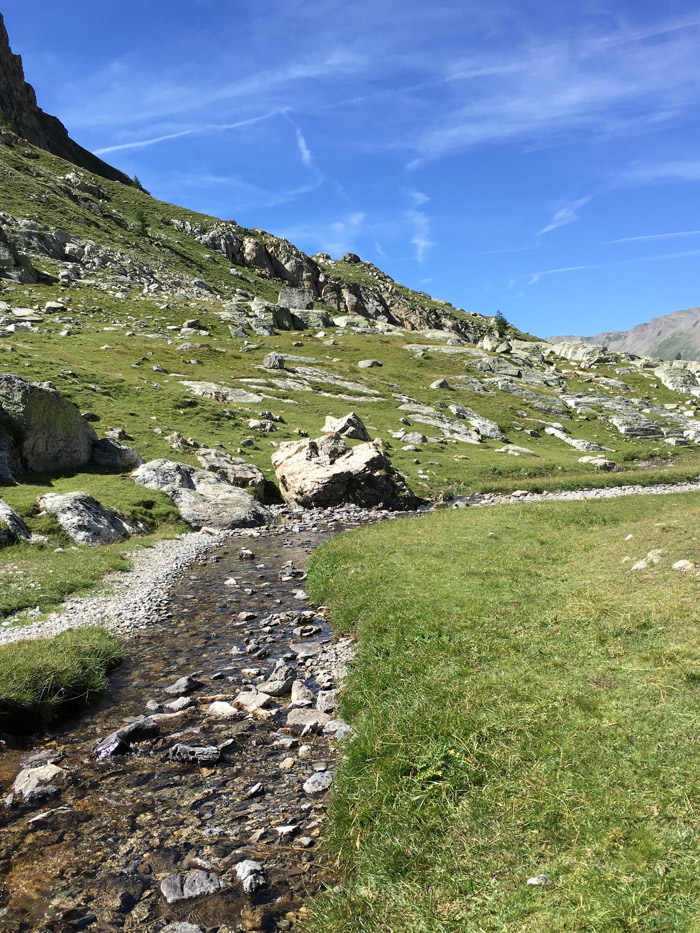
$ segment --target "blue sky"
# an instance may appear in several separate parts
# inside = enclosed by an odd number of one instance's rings
[[[22,54],[28,79],[36,88],[40,106],[61,118],[75,139],[142,182],[157,197],[284,236],[307,252],[352,250],[386,270],[396,280],[482,314],[500,310],[519,327],[539,335],[624,329],[653,316],[700,304],[700,6],[685,0],[593,2],[413,2],[385,0],[244,3],[231,0],[72,0],[68,5],[36,0],[4,0],[2,8],[14,50]]]

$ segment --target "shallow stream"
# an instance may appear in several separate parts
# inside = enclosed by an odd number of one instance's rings
[[[188,921],[208,931],[268,931],[292,928],[307,896],[329,881],[317,860],[316,848],[324,797],[304,793],[303,784],[313,772],[331,770],[337,754],[336,742],[319,728],[301,736],[285,726],[289,695],[273,700],[269,708],[236,720],[219,720],[207,714],[213,700],[232,701],[240,689],[259,682],[282,657],[298,667],[297,677],[316,693],[323,687],[331,700],[346,646],[329,650],[332,634],[322,611],[310,612],[298,573],[305,568],[309,553],[341,526],[329,524],[288,525],[262,532],[259,537],[235,537],[197,562],[172,589],[168,616],[141,630],[127,642],[127,660],[113,675],[109,693],[96,705],[37,742],[17,743],[0,753],[0,787],[6,796],[29,751],[46,751],[67,774],[55,797],[27,804],[18,797],[0,808],[0,929],[8,931],[159,930],[176,921]],[[160,723],[161,737],[133,745],[129,753],[97,760],[92,751],[97,742],[129,721],[150,714],[147,703],[165,713],[173,697],[164,690],[183,675],[195,675],[202,685],[191,693],[192,706]],[[165,877],[195,871],[213,873],[226,886],[216,893],[168,904],[159,886]],[[222,748],[221,761],[206,765],[170,761],[165,754],[175,743]],[[259,861],[269,883],[251,896],[244,893],[234,866],[245,858]],[[296,658],[290,644],[318,644],[321,654]],[[255,559],[239,560],[241,547],[254,551]],[[289,560],[298,569],[297,579],[279,579],[289,576]],[[241,612],[254,613],[255,619],[239,620]],[[312,626],[305,639],[298,626]]]

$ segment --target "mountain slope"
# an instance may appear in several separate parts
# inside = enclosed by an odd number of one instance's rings
[[[34,90],[25,80],[21,57],[12,52],[3,18],[0,13],[0,123],[31,143],[83,168],[109,179],[127,184],[132,184],[128,176],[103,161],[70,138],[66,129],[57,118],[46,113],[38,107]]]
[[[557,336],[549,337],[549,342],[556,343],[578,341],[605,346],[614,351],[630,353],[642,356],[650,356],[665,360],[680,358],[687,360],[700,360],[700,306],[685,310],[679,310],[667,315],[660,316],[634,327],[627,331],[603,332],[590,337]]]

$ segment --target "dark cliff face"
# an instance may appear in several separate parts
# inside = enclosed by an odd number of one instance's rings
[[[21,57],[12,52],[3,18],[0,13],[0,108],[5,121],[13,131],[34,145],[105,178],[130,184],[130,178],[88,151],[72,140],[63,124],[55,117],[45,113],[38,107],[34,90],[25,80]]]

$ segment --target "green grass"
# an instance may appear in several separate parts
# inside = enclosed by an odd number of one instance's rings
[[[683,496],[469,510],[389,523],[346,534],[325,545],[312,559],[308,588],[314,599],[331,607],[336,631],[358,633],[358,653],[344,692],[341,714],[357,730],[342,759],[325,830],[326,858],[341,884],[312,903],[308,928],[315,933],[538,931],[687,931],[700,929],[697,737],[700,720],[699,578],[670,569],[680,557],[697,561],[700,495]],[[631,562],[660,547],[666,553],[659,566],[632,574]],[[553,882],[543,890],[527,886],[526,879],[544,872]]]
[[[0,727],[23,730],[49,724],[62,709],[80,701],[87,702],[105,690],[107,685],[107,673],[119,664],[124,655],[117,639],[99,626],[65,631],[54,638],[25,641],[0,647]]]

